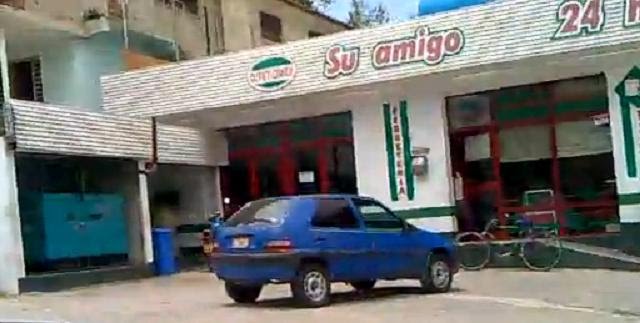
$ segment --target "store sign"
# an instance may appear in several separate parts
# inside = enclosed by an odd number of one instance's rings
[[[558,39],[588,35],[598,33],[603,30],[608,13],[604,4],[604,0],[564,0],[559,6],[556,13],[556,19],[558,23],[558,27],[552,39]],[[640,25],[640,0],[616,0],[623,2],[624,8],[622,15],[623,26],[628,28]]]
[[[360,48],[356,47],[351,48],[341,45],[335,45],[330,47],[325,56],[325,62],[324,73],[325,77],[330,79],[338,77],[342,75],[351,75],[358,69],[360,60]]]
[[[456,28],[443,31],[431,31],[429,27],[424,26],[417,29],[414,35],[403,38],[381,41],[372,48],[371,63],[374,68],[379,69],[419,62],[432,66],[442,63],[446,57],[459,54],[463,49],[465,42],[464,32]],[[359,47],[349,47],[342,45],[333,45],[325,53],[324,76],[330,79],[350,75],[356,72],[360,65],[361,51]]]
[[[557,14],[557,20],[560,24],[553,38],[561,38],[577,36],[584,34],[593,34],[601,31],[604,25],[605,19],[604,0],[590,0],[582,1],[574,0],[565,1],[558,7]]]
[[[292,60],[281,56],[275,56],[260,60],[253,65],[249,71],[248,80],[251,86],[257,90],[270,92],[280,90],[287,86],[295,79],[296,73],[296,67]]]
[[[405,64],[419,62],[423,62],[428,65],[436,65],[440,63],[448,56],[456,55],[460,53],[464,45],[465,40],[464,35],[460,29],[454,29],[443,31],[430,31],[429,27],[421,27],[416,30],[414,37],[404,38],[380,42],[374,47],[372,57],[372,63],[375,68],[383,68]]]

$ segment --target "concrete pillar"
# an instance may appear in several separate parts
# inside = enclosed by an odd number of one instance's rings
[[[610,122],[614,156],[615,171],[620,205],[619,209],[621,230],[621,243],[619,247],[625,251],[635,254],[640,254],[640,175],[629,176],[629,166],[638,168],[640,157],[640,130],[638,114],[640,107],[632,106],[629,112],[622,108],[622,99],[616,91],[616,87],[622,82],[633,67],[631,66],[608,70],[606,74],[608,87]],[[623,124],[624,117],[631,118],[631,129],[625,130]],[[628,165],[627,154],[633,154],[635,158],[635,165]],[[626,145],[627,140],[632,140],[633,144],[631,152]]]
[[[15,160],[13,151],[10,150],[4,137],[0,137],[0,258],[0,294],[15,294],[19,293],[18,279],[25,276],[24,260],[18,203],[17,187],[15,171]],[[4,36],[4,31],[0,28],[0,79],[2,82],[2,100],[7,106],[9,101],[9,90],[8,63],[6,53],[6,44]],[[0,106],[3,112],[6,106]],[[3,122],[3,117],[0,121]]]
[[[15,172],[15,160],[13,152],[7,149],[7,145],[4,137],[0,137],[0,193],[0,233],[0,294],[18,294],[19,290],[18,279],[25,276],[24,258],[19,213],[17,193],[17,186]]]
[[[144,172],[140,171],[138,173],[139,201],[140,203],[140,231],[142,238],[144,260],[146,264],[150,264],[154,261],[152,240],[151,233],[151,219],[149,199],[148,188],[148,177]],[[144,162],[139,162],[138,169],[143,171],[144,167]]]

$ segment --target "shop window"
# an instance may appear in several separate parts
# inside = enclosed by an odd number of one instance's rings
[[[597,77],[584,78],[565,80],[553,83],[550,87],[552,92],[553,101],[556,102],[555,111],[557,115],[562,116],[568,114],[591,113],[597,112],[602,113],[608,111],[608,102],[606,80],[604,76],[601,75]]]
[[[263,156],[259,161],[258,159],[257,173],[259,184],[260,197],[266,197],[283,196],[283,190],[281,186],[279,172],[279,167],[281,167],[280,161],[277,155],[270,156]]]
[[[488,125],[491,120],[490,109],[490,100],[488,95],[470,95],[468,96],[454,97],[449,99],[447,102],[447,109],[450,129],[455,130],[467,127]]]
[[[510,88],[498,91],[494,93],[495,101],[495,117],[497,122],[505,124],[515,122],[520,122],[526,120],[544,120],[550,116],[550,109],[548,105],[548,96],[546,89],[543,85],[532,85],[526,86]]]
[[[328,148],[328,168],[330,183],[329,192],[336,193],[357,194],[355,166],[355,159],[353,145],[345,143],[343,144],[337,144],[333,145]]]
[[[490,137],[488,133],[482,133],[484,134],[472,135],[463,138],[464,142],[464,149],[465,179],[471,181],[482,182],[494,179],[493,166],[491,158],[491,150]]]
[[[478,229],[484,218],[491,214],[497,214],[504,219],[508,215],[527,216],[549,222],[556,218],[566,233],[573,234],[597,232],[614,232],[617,220],[617,199],[610,129],[608,123],[598,121],[608,117],[608,99],[606,79],[603,74],[595,76],[513,87],[466,96],[447,98],[447,109],[451,134],[450,139],[453,172],[462,172],[464,181],[464,196],[472,217],[461,216],[461,225]],[[467,102],[479,97],[489,97],[485,113],[472,113],[479,110]],[[500,183],[495,183],[496,178],[500,179]]]
[[[570,201],[600,201],[615,198],[616,193],[613,163],[612,145],[609,127],[595,125],[591,119],[578,121],[564,122],[557,125],[556,131],[558,146],[558,154],[560,169],[560,180],[562,187],[563,197]]]
[[[299,194],[316,194],[321,192],[320,188],[319,168],[318,158],[319,150],[298,149],[295,153],[297,164],[297,177]]]
[[[272,42],[278,43],[282,42],[282,23],[280,18],[274,15],[269,14],[264,12],[260,12],[261,37]]]
[[[312,220],[312,226],[319,228],[332,228],[351,229],[359,227],[357,219],[353,213],[349,202],[344,199],[320,199],[318,202],[316,214]]]
[[[511,128],[501,130],[499,135],[501,152],[500,161],[500,171],[502,180],[503,194],[506,204],[512,206],[538,206],[525,199],[529,193],[536,191],[553,189],[551,152],[550,127],[542,124],[542,126],[532,126]]]
[[[22,100],[43,102],[44,100],[40,60],[39,58],[30,59],[16,62],[9,63],[9,73],[11,96],[12,98]]]

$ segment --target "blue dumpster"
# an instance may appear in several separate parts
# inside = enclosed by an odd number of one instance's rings
[[[152,232],[154,259],[154,264],[155,274],[159,276],[170,275],[176,273],[177,269],[174,251],[173,230],[165,228],[154,228]]]

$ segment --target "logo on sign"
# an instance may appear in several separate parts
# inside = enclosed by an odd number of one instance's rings
[[[294,79],[296,75],[296,67],[292,60],[288,58],[280,56],[275,56],[260,60],[254,64],[249,72],[248,80],[251,86],[257,90],[270,92],[280,90],[290,84]]]

